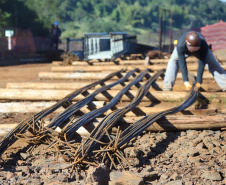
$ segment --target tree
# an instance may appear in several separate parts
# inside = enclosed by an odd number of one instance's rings
[[[6,3],[6,0],[2,0],[0,3],[0,23],[0,28],[7,27],[11,25],[10,19],[11,17],[11,13],[3,10],[3,8],[1,8],[2,7],[4,7]]]
[[[1,0],[8,6],[3,9],[0,16],[7,22],[3,24],[15,24],[15,17],[18,17],[17,26],[26,27],[30,26],[34,33],[44,35],[44,30],[48,30],[51,24],[57,21],[60,23],[60,27],[62,31],[62,37],[82,37],[85,32],[97,32],[120,31],[126,31],[132,34],[137,34],[151,31],[158,31],[159,27],[158,23],[159,17],[159,8],[171,9],[173,13],[173,30],[184,28],[199,27],[218,22],[221,19],[226,21],[226,4],[218,0],[167,0],[169,1],[161,0],[158,1],[154,0],[65,0]],[[15,11],[15,6],[19,8]],[[169,26],[165,28],[169,30]]]

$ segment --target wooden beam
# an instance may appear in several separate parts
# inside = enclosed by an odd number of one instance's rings
[[[128,67],[130,66],[121,66],[123,65],[117,66],[113,65],[113,66],[83,66],[55,66],[51,67],[51,71],[54,72],[74,72],[78,71],[77,72],[81,71],[88,72],[95,72],[108,71],[127,70],[131,69],[131,70],[136,68],[137,67],[131,68]],[[144,71],[146,68],[144,69],[143,67],[145,66],[140,67],[143,68]]]
[[[79,73],[81,72],[75,73],[64,73],[44,72],[40,72],[39,74],[39,78],[44,79],[66,79],[83,80],[100,80],[104,78],[108,75],[112,73],[108,72],[102,73]],[[110,79],[112,80],[117,80],[120,78],[116,76],[115,76]],[[129,79],[131,80],[135,78],[131,77]],[[124,74],[126,73],[122,73],[122,75]]]
[[[121,69],[129,71],[134,69],[137,68],[141,71],[146,70],[147,68],[151,71],[156,71],[164,69],[168,68],[167,67],[167,65],[162,65],[164,64],[159,65],[155,64],[157,65],[150,65],[146,66],[142,65],[132,65],[124,66],[126,65],[121,65],[115,66],[117,65],[105,66],[53,66],[51,69],[52,72],[76,72],[83,71],[87,72],[110,71],[116,71]],[[198,67],[198,64],[190,64],[192,65],[187,65],[189,71],[197,71]],[[220,66],[223,68],[226,69],[226,65],[225,64]],[[207,68],[204,69],[207,70]]]
[[[88,62],[82,61],[74,61],[73,60],[72,65],[81,66],[91,66],[89,65],[97,66],[114,65],[143,65],[145,64],[145,60],[117,60],[114,62],[106,62],[92,61]],[[150,62],[154,64],[161,64],[159,63],[167,64],[169,60],[170,59],[151,59]],[[191,63],[198,62],[198,59],[197,59],[193,57],[188,57],[190,58],[186,59],[187,63]],[[63,61],[54,61],[53,60],[52,65],[56,66],[61,65],[63,65]]]
[[[45,100],[49,101],[60,100],[72,92],[69,90],[42,90],[20,89],[0,89],[0,99],[3,100],[29,100],[40,101]],[[143,101],[181,101],[185,98],[186,94],[186,92],[167,91],[152,91],[146,95],[142,100]],[[117,90],[107,90],[109,91],[98,94],[95,98],[98,101],[108,101],[117,95],[119,91]],[[202,92],[202,95],[208,99],[218,98],[224,101],[226,97],[226,93],[224,92]],[[134,98],[138,91],[136,90],[130,90],[129,92],[124,95],[121,99],[121,101],[130,101]],[[81,94],[79,95],[72,100],[77,101],[78,101],[85,98]],[[88,90],[89,93],[91,93],[95,90]]]
[[[49,102],[12,102],[0,103],[0,112],[3,113],[37,113],[47,108],[48,108],[57,103],[56,101],[53,101]],[[84,106],[81,110],[81,112],[86,113],[90,112],[90,111],[104,106],[105,102],[103,101],[94,101],[89,104],[90,105]],[[66,108],[61,107],[54,112],[59,113],[60,113],[66,110],[64,109]],[[73,103],[75,103],[74,101]]]
[[[74,61],[72,62],[72,66],[102,66],[117,65],[115,66],[120,65],[136,65],[134,64],[140,65],[144,65],[144,60],[135,61],[131,61],[127,60],[123,62],[116,61],[114,62],[95,62],[89,61],[91,62],[79,61]],[[63,62],[61,61],[53,61],[52,64],[54,66],[62,66],[63,64]]]
[[[171,105],[164,102],[163,105],[158,106],[148,107],[139,106],[134,109],[126,114],[125,117],[126,117],[145,116],[151,114],[156,113],[167,110],[176,106],[175,103],[171,103]],[[196,108],[198,107],[198,103],[194,103],[196,104],[192,105],[186,109],[175,114],[178,115],[203,115],[212,114],[216,114],[216,112],[221,113],[225,112],[226,110],[226,108],[222,108],[221,106],[209,106],[208,109],[203,108]],[[124,107],[118,106],[113,107],[119,109]],[[106,114],[108,114],[112,112],[112,110],[108,110]],[[178,105],[180,104],[178,103],[177,103]]]
[[[68,90],[75,90],[80,89],[80,88],[90,84],[90,82],[79,82],[75,81],[77,82],[68,82],[60,83],[62,82],[54,83],[48,83],[42,82],[44,83],[36,82],[14,83],[8,83],[6,84],[6,88],[13,89],[49,89]],[[216,89],[216,91],[220,91],[220,87],[215,83],[217,82],[211,82],[211,86],[204,82],[202,85],[202,89],[205,91],[211,90],[212,89]],[[186,90],[184,86],[182,81],[177,80],[173,88],[174,91],[184,91]],[[163,85],[163,81],[158,81],[149,89],[154,90],[162,90]],[[120,90],[125,86],[129,84],[129,82],[124,82],[123,86],[120,84],[113,87],[110,89]],[[98,89],[98,88],[102,87],[102,85],[98,85],[94,87],[94,89]],[[137,86],[133,86],[129,89],[138,89],[138,87]],[[108,85],[113,82],[106,82],[103,84]],[[141,82],[138,84],[142,85],[146,82]]]
[[[152,65],[148,66],[140,65],[122,66],[124,65],[117,66],[113,65],[111,66],[53,66],[51,69],[52,72],[82,72],[80,71],[87,72],[94,72],[111,71],[124,70],[129,71],[134,69],[137,68],[141,71],[148,69],[151,71],[156,71],[164,69],[168,68],[167,67],[167,65]],[[195,64],[187,66],[189,71],[197,71],[198,65],[193,65]],[[225,69],[226,69],[226,65],[222,65],[221,67]],[[205,70],[207,70],[206,67]]]
[[[214,130],[218,130],[222,128],[226,128],[226,115],[203,116],[185,115],[181,116],[177,115],[168,115],[170,116],[166,116],[166,118],[162,118],[160,119],[148,128],[145,130],[154,132],[163,131],[176,131],[189,130],[191,129],[196,130],[209,129]],[[122,126],[121,127],[121,128],[126,127],[142,118],[143,117],[130,117],[128,118],[124,117],[123,119],[119,120],[118,125]],[[93,127],[93,124],[96,125],[104,118],[99,118],[94,122],[89,123],[84,126],[88,129],[90,128],[89,133],[86,129],[82,128],[78,131],[77,132],[81,135],[89,135],[90,132]],[[12,129],[18,125],[16,124],[1,124],[0,127],[0,136],[4,136],[6,134]],[[46,126],[49,123],[45,123]],[[115,130],[114,128],[113,131]]]
[[[39,78],[42,79],[56,79],[58,80],[63,79],[80,80],[98,80],[102,79],[108,75],[111,73],[104,72],[98,73],[83,73],[79,72],[71,73],[56,72],[58,73],[50,72],[40,72],[39,74]],[[203,78],[206,79],[208,79],[213,78],[212,74],[207,72],[203,74]],[[182,78],[182,74],[180,73],[177,74],[177,79],[181,79]],[[116,80],[120,78],[117,77],[113,77],[112,80]],[[155,74],[153,73],[148,73],[152,76]],[[135,79],[132,77],[128,79],[130,80]],[[122,73],[123,77],[126,73]]]
[[[76,82],[54,83],[44,83],[46,82],[41,83],[31,82],[27,82],[23,83],[7,83],[6,88],[13,89],[59,89],[68,90],[66,89],[75,90],[80,89],[80,88],[90,84],[90,82]],[[110,89],[120,90],[125,86],[129,84],[131,82],[124,82],[123,85],[120,84],[113,87]],[[98,85],[93,88],[96,89],[103,87],[103,85],[99,85],[101,84]],[[112,83],[112,81],[110,82],[104,82],[105,85],[108,85]],[[138,87],[134,86],[132,86],[131,89],[138,89]],[[162,82],[158,82],[158,86],[162,86]],[[140,85],[142,85],[146,82],[141,82]]]
[[[0,103],[0,112],[3,113],[37,113],[47,108],[48,108],[56,103],[56,102],[51,101],[53,102],[12,102]],[[178,104],[180,103],[172,103],[164,102],[163,104],[157,105],[152,106],[154,107],[142,106],[142,105],[137,107],[132,111],[128,112],[125,116],[127,117],[144,116],[150,114],[156,113],[162,111],[172,108]],[[222,112],[226,112],[226,108],[222,108],[222,106],[218,105],[208,105],[208,109],[204,108],[205,109],[199,108],[201,109],[195,108],[199,105],[195,104],[176,114],[185,115],[200,115],[215,114],[216,112],[220,113]],[[104,102],[102,101],[94,101],[93,104],[83,107],[80,111],[85,114],[90,112],[90,111],[104,106]],[[123,108],[126,105],[122,106],[119,104],[113,107],[112,110],[108,110],[105,114],[106,115],[110,113],[114,110]],[[65,110],[64,108],[60,108],[55,111],[55,113],[61,113]]]
[[[218,130],[222,128],[226,128],[226,115],[212,115],[214,116],[206,115],[201,116],[189,115],[169,115],[165,117],[167,118],[162,118],[160,119],[148,128],[145,130],[150,131],[155,131],[153,132],[163,131],[174,131],[191,130],[189,129],[196,130],[208,129],[213,130]],[[140,117],[130,117],[128,118],[122,118],[125,120],[120,123],[123,127],[122,123],[130,123],[130,124],[140,119]]]

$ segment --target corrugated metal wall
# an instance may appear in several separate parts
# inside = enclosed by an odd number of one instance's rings
[[[221,20],[220,22],[212,25],[207,25],[203,27],[201,27],[201,33],[205,38],[207,42],[210,46],[211,43],[212,47],[213,52],[214,51],[222,49],[226,49],[226,22],[224,22]]]

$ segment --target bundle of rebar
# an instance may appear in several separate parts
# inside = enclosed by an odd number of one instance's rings
[[[6,149],[14,143],[17,139],[16,135],[19,134],[25,133],[29,128],[31,132],[35,130],[36,129],[38,130],[40,127],[42,118],[43,118],[56,110],[60,107],[63,106],[70,104],[71,104],[71,100],[78,95],[85,92],[89,89],[110,79],[115,76],[121,76],[121,74],[123,71],[124,70],[119,70],[119,71],[112,73],[104,78],[100,80],[74,91],[58,102],[50,107],[38,113],[33,116],[26,119],[20,123],[13,129],[3,138],[2,139],[0,143],[0,156],[3,154]]]
[[[164,73],[163,69],[162,71],[157,72],[154,76],[147,81],[144,85],[140,87],[136,95],[129,105],[121,109],[116,110],[116,111],[111,113],[107,115],[93,131],[90,136],[96,140],[100,141],[106,133],[106,131],[109,131],[117,122],[119,120],[128,112],[132,110],[139,104],[141,100],[147,93],[149,89],[152,84],[158,77]],[[85,153],[89,154],[98,142],[96,142],[93,140],[87,140],[84,146],[87,146],[87,150],[86,148]]]
[[[53,127],[57,127],[61,125],[62,124],[64,124],[67,119],[74,114],[83,107],[93,100],[96,95],[103,92],[116,85],[120,83],[122,83],[128,79],[132,74],[138,70],[139,69],[134,69],[126,74],[125,76],[121,78],[117,81],[110,84],[102,87],[98,89],[91,94],[86,97],[83,99],[74,104],[71,104],[63,113],[59,114],[55,117],[53,119],[49,125],[48,126],[49,128]]]
[[[108,133],[109,142],[108,146],[104,146],[102,150],[95,151],[99,155],[95,155],[96,157],[101,158],[103,163],[103,156],[105,159],[106,155],[107,154],[103,154],[107,152],[109,159],[111,162],[111,168],[113,164],[114,165],[116,169],[116,166],[113,160],[113,159],[117,159],[123,169],[124,167],[122,163],[126,159],[121,157],[121,162],[118,158],[121,153],[120,152],[125,146],[139,135],[143,133],[146,129],[159,119],[168,114],[172,114],[180,111],[188,107],[193,104],[196,100],[198,96],[199,92],[198,88],[195,85],[195,80],[191,74],[190,73],[190,78],[193,82],[193,86],[189,92],[189,93],[186,99],[179,105],[175,107],[165,111],[162,111],[158,113],[149,115],[144,117],[136,122],[132,124],[121,133],[118,128],[118,130],[115,138],[110,137]],[[112,152],[113,157],[112,155],[111,157],[109,152]],[[91,141],[96,144],[99,142]],[[105,129],[105,130],[107,134],[107,130]]]
[[[68,137],[72,136],[74,132],[80,128],[82,126],[98,116],[102,114],[108,110],[118,102],[121,98],[130,88],[132,86],[136,84],[147,74],[148,70],[148,69],[139,74],[135,79],[121,90],[107,105],[101,108],[97,109],[94,110],[88,113],[81,117],[73,123],[64,128],[61,132],[67,134],[67,138]]]
[[[128,112],[132,110],[139,104],[141,100],[147,93],[152,83],[154,83],[157,78],[165,72],[162,70],[157,73],[147,81],[144,85],[140,87],[137,94],[134,98],[131,103],[124,108],[118,110],[106,116],[100,123],[92,132],[88,138],[86,142],[82,143],[81,144],[77,149],[76,152],[72,152],[74,157],[74,162],[68,167],[72,167],[73,170],[75,164],[82,163],[87,163],[87,161],[83,159],[87,157],[90,159],[88,161],[93,163],[93,164],[97,164],[94,161],[92,162],[92,159],[88,157],[89,155],[93,150],[97,144],[107,144],[100,140],[106,135],[110,138],[109,134],[108,133],[109,131],[117,122],[120,119]],[[111,146],[112,144],[117,145],[113,143],[113,139],[108,146]],[[121,155],[121,159],[123,155],[119,152],[120,153],[116,155]],[[74,128],[72,131],[74,132]],[[67,137],[65,137],[66,141]],[[109,157],[110,158],[112,159],[113,158]]]
[[[197,98],[199,90],[195,85],[195,79],[189,76],[192,81],[193,85],[184,102],[177,106],[168,110],[146,116],[134,123],[124,130],[119,127],[118,128],[115,136],[112,135],[111,130],[125,115],[127,113],[135,108],[149,91],[150,86],[156,81],[158,77],[164,74],[163,70],[159,71],[147,80],[139,89],[136,95],[128,105],[111,113],[104,117],[100,123],[96,126],[86,140],[81,141],[81,143],[75,143],[75,134],[78,129],[90,122],[107,111],[119,102],[123,95],[127,93],[130,87],[139,83],[143,78],[148,76],[148,69],[142,72],[137,76],[114,97],[110,97],[111,101],[103,107],[94,110],[82,116],[78,119],[74,120],[76,112],[93,100],[97,94],[104,92],[115,85],[124,83],[132,75],[138,70],[134,69],[121,78],[117,81],[107,85],[102,84],[117,74],[119,76],[122,71],[115,72],[103,79],[93,83],[71,93],[51,107],[46,109],[23,121],[3,138],[0,143],[0,156],[12,144],[19,138],[23,138],[29,143],[33,145],[31,148],[44,142],[49,147],[55,148],[57,153],[63,157],[68,156],[71,163],[67,168],[71,168],[71,172],[76,165],[90,164],[96,166],[101,162],[110,164],[110,170],[113,166],[117,168],[117,162],[124,169],[124,163],[128,163],[125,158],[121,150],[129,143],[155,122],[166,115],[178,112],[192,105]],[[46,128],[44,125],[43,118],[56,110],[63,105],[66,110],[56,116]],[[73,104],[71,100],[81,93],[87,97]],[[89,95],[87,90],[99,84],[104,85]],[[61,127],[62,129],[60,133],[55,132],[56,127]],[[28,130],[32,134],[29,137],[23,134]]]
[[[184,102],[174,108],[154,114],[148,115],[131,125],[121,133],[120,129],[118,128],[117,132],[115,137],[113,137],[109,134],[111,129],[118,121],[118,120],[122,118],[125,113],[133,109],[140,101],[147,92],[147,91],[150,86],[162,72],[160,72],[153,77],[144,85],[139,89],[137,95],[129,105],[122,109],[120,109],[107,115],[93,131],[85,142],[81,143],[74,154],[74,161],[69,167],[73,168],[76,164],[85,162],[89,161],[93,163],[91,164],[97,165],[98,163],[97,161],[101,159],[101,163],[103,162],[111,164],[109,169],[111,169],[113,165],[117,169],[115,161],[116,159],[124,170],[123,162],[127,162],[125,158],[120,150],[124,148],[126,144],[135,138],[143,132],[147,128],[156,121],[166,115],[169,114],[175,113],[184,109],[188,107],[194,103],[198,96],[198,88],[194,86],[195,82],[193,77],[193,86],[188,95],[188,96]],[[109,144],[103,141],[104,136],[109,139]],[[94,150],[100,145],[101,145],[99,150]]]

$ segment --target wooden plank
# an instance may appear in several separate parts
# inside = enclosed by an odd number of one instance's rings
[[[83,80],[100,80],[104,78],[108,75],[112,73],[108,72],[102,73],[70,73],[60,73],[48,72],[40,72],[39,74],[39,78],[44,79],[66,79]],[[115,76],[110,79],[112,80],[117,80],[120,78],[116,76]],[[131,77],[129,79],[131,80],[135,78]]]
[[[55,104],[57,102],[52,101],[50,102],[12,102],[0,103],[0,112],[3,113],[37,113]],[[137,107],[132,111],[128,112],[125,116],[127,117],[144,116],[150,114],[156,113],[162,111],[172,108],[177,105],[174,104],[176,103],[164,102],[163,104],[152,106],[154,107],[142,106],[142,105]],[[226,108],[222,108],[221,106],[209,105],[207,110],[206,108],[202,109],[202,108],[198,109],[196,108],[197,104],[195,104],[176,114],[185,115],[191,115],[189,114],[198,115],[215,114],[216,112],[221,113],[222,113],[226,112]],[[92,105],[86,106],[79,111],[83,112],[85,114],[90,112],[90,111],[104,106],[104,102],[102,101],[94,101]],[[112,112],[115,108],[119,109],[124,108],[125,104],[124,106],[120,106],[120,102],[119,105],[114,106],[113,110],[109,110],[104,114],[106,115]],[[60,108],[55,111],[55,113],[61,113],[65,110],[64,108]]]
[[[52,72],[81,72],[79,71],[88,72],[94,72],[111,71],[124,70],[129,71],[134,69],[137,68],[141,71],[148,69],[151,71],[158,71],[164,69],[166,70],[167,66],[168,65],[149,65],[151,66],[137,65],[125,66],[121,65],[117,66],[113,65],[111,66],[53,66],[51,69]],[[197,63],[196,65],[192,64],[194,65],[189,65],[187,66],[189,71],[197,71],[198,67]],[[221,65],[222,68],[226,69],[226,65]],[[207,68],[204,69],[207,70]]]
[[[160,119],[148,128],[145,130],[154,132],[163,131],[174,131],[191,130],[189,129],[196,130],[208,129],[213,130],[218,130],[222,128],[226,128],[226,115],[212,115],[214,116],[206,115],[201,116],[191,115],[169,115],[164,118]],[[131,124],[140,119],[140,117],[136,117],[132,118],[133,117],[129,117],[127,118],[123,118],[124,121],[121,121],[121,123],[129,123]],[[124,126],[121,124],[120,124],[120,125]]]
[[[55,83],[51,82],[53,83],[42,82],[44,83],[36,82],[26,82],[24,83],[7,83],[6,88],[13,89],[48,89],[75,90],[80,89],[80,88],[90,84],[90,82],[68,82],[60,83],[62,82]],[[213,82],[211,82],[211,86],[204,82],[202,85],[202,89],[205,91],[212,90],[210,89],[214,89],[219,92],[220,88],[216,83],[215,81]],[[184,85],[182,81],[177,80],[173,88],[174,91],[184,91],[186,90]],[[163,81],[158,81],[149,89],[152,90],[162,90],[163,85]],[[125,86],[129,84],[129,82],[124,82],[123,86],[120,84],[113,87],[110,89],[120,90]],[[102,86],[102,85],[98,85],[93,88],[96,89],[103,87]],[[138,89],[139,86],[133,86],[129,89]],[[106,82],[103,84],[108,85],[113,82]],[[142,85],[146,82],[141,82],[138,84]]]
[[[56,79],[58,80],[63,79],[80,80],[99,80],[104,78],[105,77],[111,73],[104,72],[98,73],[90,73],[92,72],[87,73],[75,72],[76,73],[60,72],[55,73],[53,72],[40,72],[39,74],[39,78],[42,79]],[[204,71],[203,78],[205,79],[209,79],[213,78],[212,74],[207,72],[205,73]],[[182,74],[180,73],[177,74],[177,79],[182,79]],[[113,77],[112,80],[116,80],[120,78],[117,77]],[[152,76],[155,74],[153,73],[148,73]],[[131,77],[128,79],[131,80],[135,78]],[[123,77],[126,73],[122,73]]]
[[[226,128],[226,115],[203,116],[185,115],[181,116],[177,115],[168,115],[170,116],[166,116],[166,118],[162,118],[160,119],[148,128],[145,130],[154,132],[163,131],[174,131],[189,130],[191,129],[196,130],[205,129],[218,130],[222,128]],[[85,125],[86,129],[82,128],[81,129],[77,131],[80,135],[89,135],[89,134],[93,128],[93,123],[95,126],[104,118],[99,118],[95,121],[97,122],[92,122]],[[127,124],[131,124],[137,121],[143,117],[127,117],[129,118],[124,117],[123,119],[119,120],[118,124],[122,127],[121,128],[128,126]],[[1,124],[0,127],[0,136],[3,136],[8,133],[11,129],[15,128],[18,124],[14,123],[15,124]],[[49,124],[46,121],[45,125]],[[115,130],[114,128],[113,131]]]
[[[91,66],[89,65],[97,66],[120,65],[143,65],[145,64],[145,60],[116,60],[114,63],[113,61],[107,62],[93,61],[89,61],[88,63],[84,61],[74,61],[73,60],[72,65],[81,66]],[[149,61],[153,64],[167,64],[169,60],[170,59],[152,59]],[[191,63],[198,62],[198,59],[197,59],[193,57],[188,57],[190,58],[186,59],[187,63]],[[61,65],[63,65],[63,61],[54,61],[53,60],[52,65],[56,66]]]
[[[60,100],[72,92],[69,90],[42,90],[20,89],[0,89],[0,99],[3,100],[30,100],[39,101],[46,100],[50,101],[56,100]],[[146,95],[142,100],[143,101],[181,101],[185,98],[186,94],[186,92],[167,91],[152,91]],[[110,100],[117,95],[119,91],[117,90],[108,90],[107,93],[103,92],[94,97],[98,101],[108,101]],[[226,93],[224,92],[202,92],[202,95],[211,100],[215,98],[220,99],[224,101],[226,97]],[[130,90],[129,92],[124,95],[123,96],[121,100],[124,101],[130,101],[134,98],[138,91],[136,90]],[[77,101],[78,101],[85,98],[81,94],[79,95],[72,100]],[[89,93],[91,93],[95,90],[88,90]]]
[[[0,103],[0,112],[3,113],[37,113],[47,108],[48,108],[57,103],[56,101],[53,101],[49,102],[12,102]],[[89,105],[82,108],[81,110],[83,113],[87,113],[97,108],[103,107],[105,103],[104,101],[94,101],[89,104]],[[62,107],[61,107],[54,112],[59,113],[60,113],[66,110]],[[72,102],[75,103],[77,102]]]

